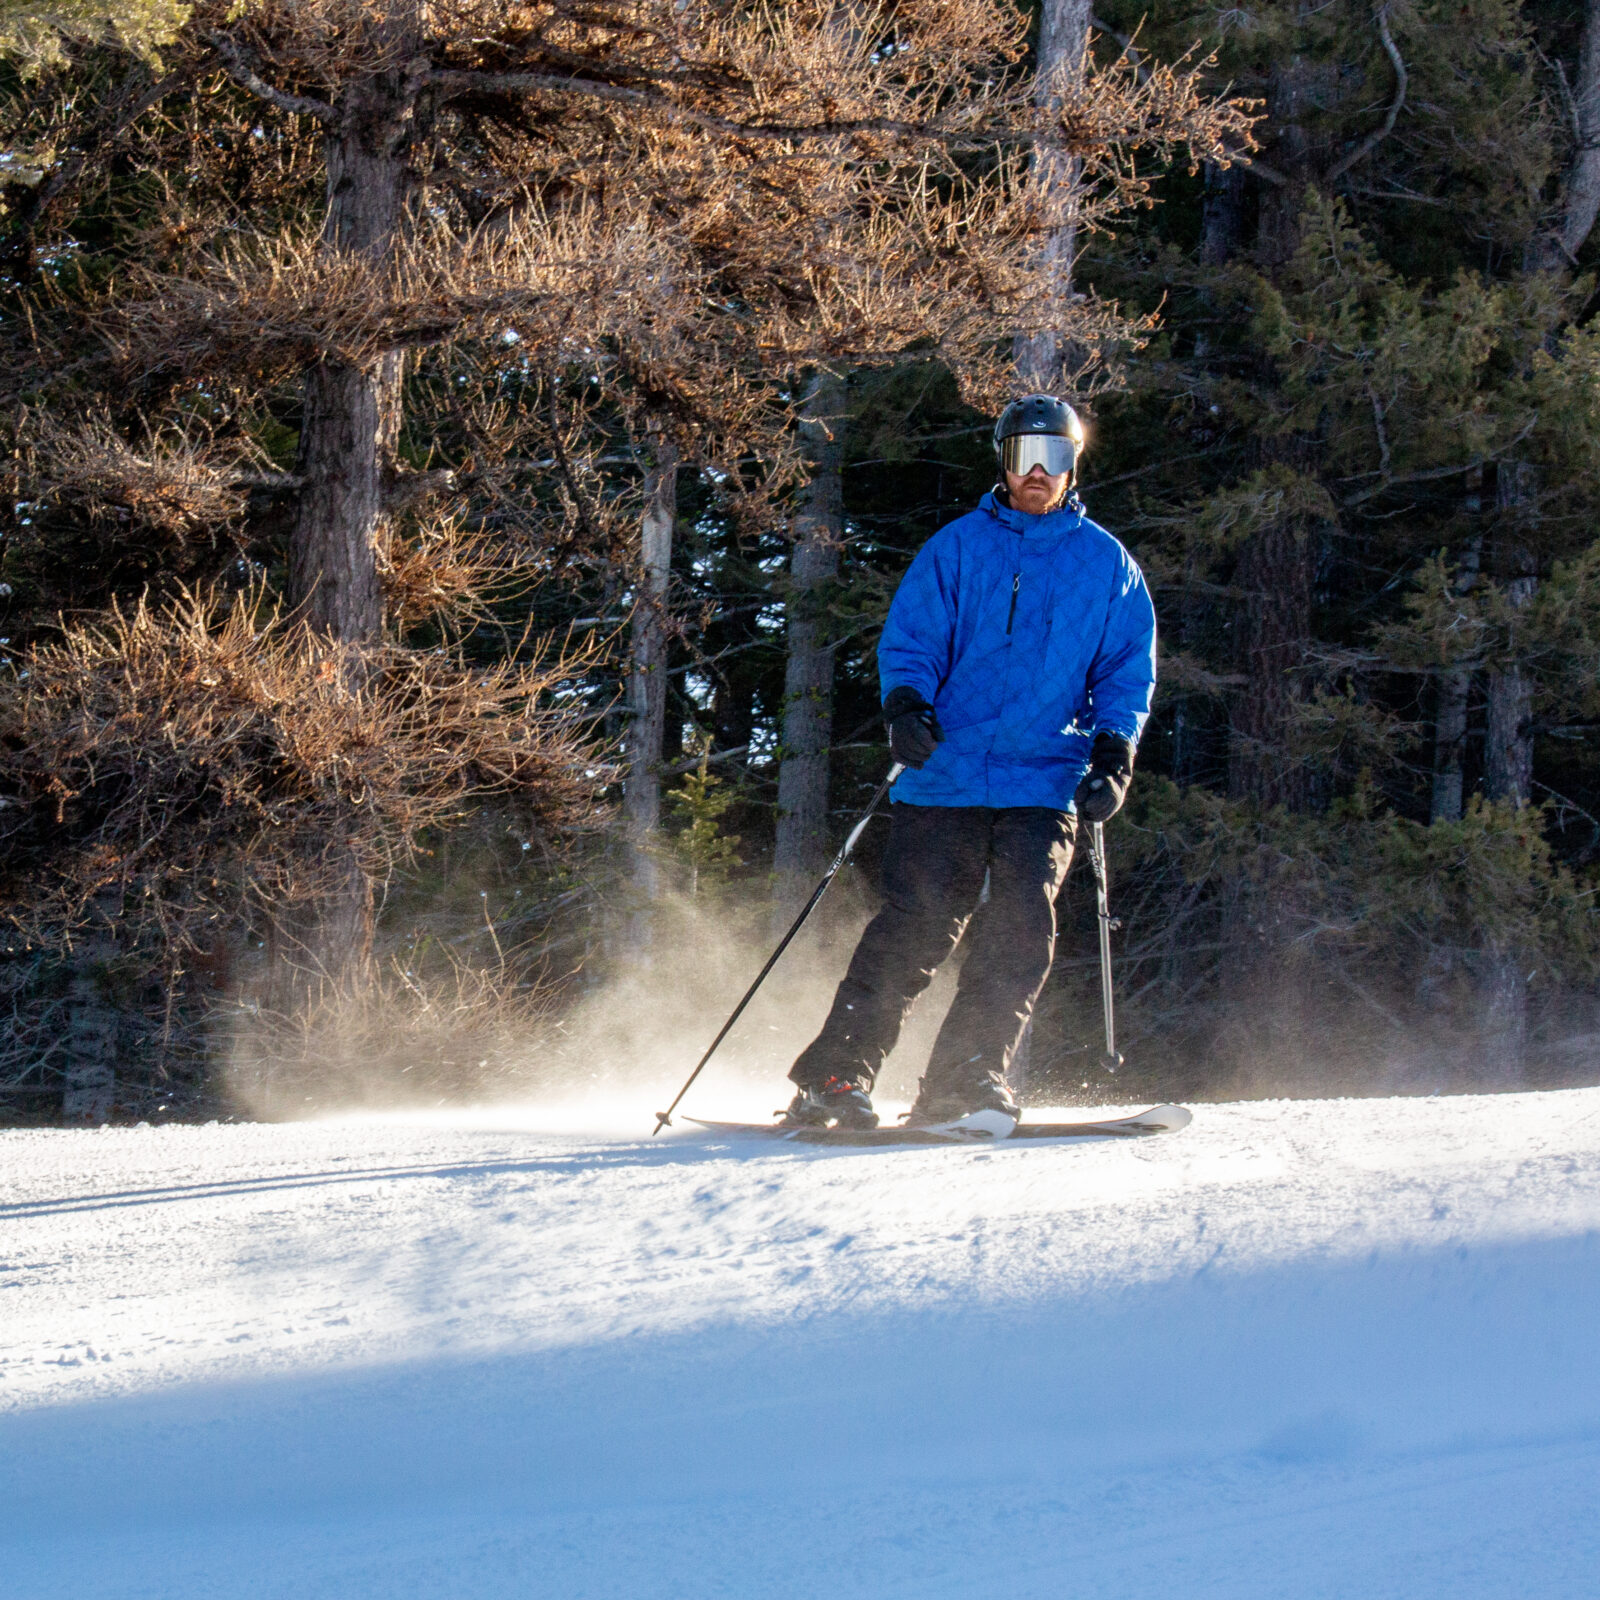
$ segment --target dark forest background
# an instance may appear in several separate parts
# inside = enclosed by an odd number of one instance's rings
[[[423,1100],[536,1087],[540,1038],[618,973],[686,960],[691,915],[726,917],[757,949],[811,887],[886,768],[873,648],[894,584],[921,543],[993,482],[990,421],[1008,392],[1055,387],[1089,419],[1082,497],[1145,567],[1162,623],[1161,682],[1128,807],[1110,828],[1123,1076],[1102,1074],[1091,897],[1073,875],[1058,963],[1032,1028],[1029,1094],[1042,1101],[1542,1087],[1600,1076],[1600,322],[1600,0],[1265,0],[1259,5],[1060,0],[1039,11],[795,9],[811,32],[776,47],[742,8],[722,5],[715,63],[687,7],[460,7],[451,26],[407,7],[254,7],[4,13],[0,307],[9,481],[0,527],[0,1118],[214,1116],[232,1105],[218,1063],[241,1056],[319,1105],[351,1054]],[[305,567],[312,540],[356,574],[336,605]],[[375,222],[383,125],[398,198]],[[852,871],[870,886],[880,839],[870,832]]]

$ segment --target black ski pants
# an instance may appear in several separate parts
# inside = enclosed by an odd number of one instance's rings
[[[960,940],[978,904],[987,871],[990,893],[959,978],[957,994],[938,1034],[922,1084],[923,1099],[967,1092],[1005,1073],[1051,967],[1056,929],[1055,902],[1071,863],[1076,816],[1049,808],[936,807],[895,803],[891,808],[891,832],[883,868],[885,904],[861,935],[822,1032],[793,1065],[788,1077],[799,1085],[817,1087],[830,1077],[853,1078],[870,1088],[914,1003]]]

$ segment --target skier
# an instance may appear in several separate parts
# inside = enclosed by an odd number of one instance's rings
[[[1019,1115],[1005,1075],[1053,961],[1056,897],[1070,866],[1077,819],[1105,822],[1121,807],[1130,782],[1135,749],[1150,709],[1156,663],[1154,610],[1141,571],[1118,540],[1087,518],[1073,487],[1085,433],[1073,408],[1053,396],[1033,393],[1007,405],[992,433],[1002,478],[973,511],[938,531],[919,552],[894,596],[878,652],[883,709],[893,759],[908,768],[895,785],[884,871],[885,904],[862,934],[822,1031],[788,1072],[798,1091],[781,1120],[788,1125],[875,1128],[870,1091],[913,1003],[962,936],[988,877],[989,898],[907,1124],[945,1123],[984,1109]]]

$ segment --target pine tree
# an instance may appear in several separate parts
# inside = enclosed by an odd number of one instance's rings
[[[283,770],[293,772],[271,833],[240,826],[227,789],[200,782],[189,803],[200,832],[116,833],[134,812],[92,785],[26,763],[5,776],[30,850],[13,855],[12,907],[27,902],[29,937],[70,941],[74,916],[110,883],[127,909],[155,902],[179,951],[247,874],[284,982],[269,1007],[293,1015],[319,987],[343,993],[368,975],[377,888],[421,848],[421,833],[499,792],[548,793],[552,819],[604,774],[572,732],[594,665],[559,661],[525,630],[497,660],[477,636],[490,594],[527,593],[531,578],[579,576],[647,618],[664,562],[635,556],[642,483],[607,454],[646,455],[665,523],[669,458],[722,484],[734,505],[787,491],[797,379],[831,364],[937,358],[975,399],[1004,387],[1006,336],[1049,322],[1097,338],[1121,325],[1111,309],[1025,293],[1037,215],[1018,172],[1028,149],[1070,145],[1091,214],[1106,217],[1143,196],[1131,150],[1189,142],[1215,157],[1241,129],[1237,112],[1199,97],[1194,74],[1107,72],[1066,109],[1035,106],[1014,66],[1020,23],[1006,8],[913,1],[890,14],[655,3],[508,10],[274,0],[195,6],[158,46],[68,35],[61,57],[10,88],[7,146],[40,156],[38,178],[6,192],[16,498],[5,563],[29,584],[31,685],[54,662],[58,701],[12,694],[6,707],[25,744],[67,706],[138,691],[125,659],[137,639],[173,685],[222,637],[258,683],[294,680],[282,701],[343,730],[328,748],[299,753],[294,719],[255,724],[262,802]],[[481,728],[507,734],[502,754],[438,764],[461,726],[426,720],[443,703],[469,721],[472,686],[488,688]],[[168,722],[196,772],[213,761],[214,725]],[[377,785],[368,761],[397,718],[407,739]],[[65,630],[49,621],[51,599],[71,593],[80,618]],[[43,846],[45,812],[67,787],[54,848]],[[655,740],[656,705],[645,695],[644,744]],[[77,541],[84,559],[62,562],[56,537]]]
[[[1582,315],[1595,246],[1571,205],[1588,192],[1581,80],[1587,34],[1571,12],[1483,0],[1473,5],[1268,5],[1245,15],[1203,6],[1161,16],[1142,40],[1165,48],[1202,30],[1229,82],[1262,98],[1258,155],[1186,191],[1175,173],[1138,249],[1103,253],[1100,282],[1150,306],[1165,296],[1163,334],[1128,397],[1106,404],[1088,494],[1113,524],[1128,529],[1154,578],[1165,632],[1162,699],[1142,762],[1231,796],[1230,825],[1321,859],[1330,873],[1377,873],[1388,815],[1452,825],[1472,814],[1484,871],[1497,870],[1487,833],[1527,830],[1515,810],[1540,793],[1542,759],[1593,769],[1574,744],[1539,743],[1540,708],[1574,705],[1562,667],[1586,637],[1571,578],[1546,630],[1537,598],[1552,574],[1584,565],[1596,492]],[[1200,855],[1163,887],[1154,853],[1144,882],[1161,901],[1143,947],[1167,994],[1212,994],[1210,1039],[1190,1003],[1191,1038],[1217,1065],[1294,1060],[1365,1018],[1381,1031],[1351,1057],[1420,1061],[1419,1071],[1459,1072],[1471,1060],[1497,1082],[1519,1082],[1541,1027],[1558,1032],[1582,991],[1550,983],[1535,1011],[1526,985],[1540,941],[1514,918],[1436,930],[1429,952],[1396,944],[1386,970],[1292,889],[1240,864],[1219,877]],[[1440,1029],[1442,1015],[1464,1031],[1432,1058],[1405,1031]],[[1209,989],[1183,945],[1221,947]],[[1589,775],[1546,816],[1560,838],[1563,809],[1595,792]],[[1366,783],[1382,802],[1370,815],[1339,810]],[[1548,264],[1570,222],[1580,243],[1561,271]],[[1437,980],[1452,964],[1477,986],[1469,998]],[[1367,839],[1370,849],[1339,866],[1344,835]],[[1579,983],[1586,959],[1577,945],[1567,973]],[[1108,5],[1112,26],[1128,26],[1128,8]],[[1397,902],[1416,886],[1387,884]]]
[[[729,870],[742,864],[737,852],[740,837],[724,833],[722,819],[738,798],[727,791],[723,780],[710,770],[710,737],[697,738],[697,765],[666,798],[683,823],[672,838],[673,850],[688,868],[688,893],[692,899],[723,880]]]

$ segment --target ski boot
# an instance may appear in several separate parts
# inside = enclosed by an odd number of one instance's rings
[[[930,1094],[925,1082],[919,1086],[919,1093],[911,1111],[904,1116],[904,1126],[912,1128],[951,1124],[979,1112],[995,1111],[1017,1123],[1021,1116],[1021,1107],[1003,1079],[989,1077],[965,1090],[942,1089]]]
[[[845,1129],[871,1130],[877,1127],[880,1119],[872,1107],[869,1092],[858,1079],[830,1077],[819,1087],[802,1086],[780,1119],[780,1127],[821,1128],[831,1125]]]

